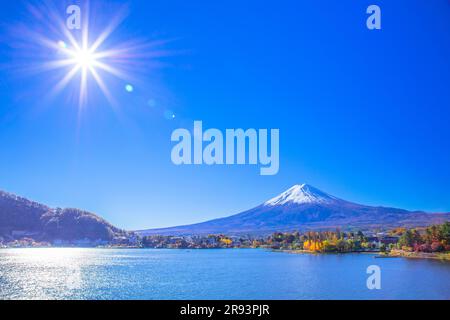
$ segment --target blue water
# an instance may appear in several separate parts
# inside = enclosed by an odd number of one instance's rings
[[[1,249],[0,254],[0,299],[450,299],[450,263],[426,260],[410,260],[401,258],[375,259],[373,255],[363,254],[325,255],[292,254],[251,249],[207,250],[79,249]],[[368,290],[366,284],[368,266],[376,264],[381,267],[381,290]]]

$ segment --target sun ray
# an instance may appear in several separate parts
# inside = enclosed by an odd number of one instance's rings
[[[74,37],[66,27],[64,25],[63,30],[64,36],[68,39],[71,46],[75,48],[75,50],[81,50],[80,46]]]
[[[78,72],[80,69],[80,67],[76,65],[65,75],[63,79],[61,79],[54,87],[52,91],[54,95],[55,94],[58,92],[63,90],[74,77]]]
[[[125,12],[121,10],[110,23],[105,29],[97,38],[91,46],[90,48],[91,52],[95,52],[105,41],[116,29],[123,21],[124,20],[126,16]]]
[[[47,62],[42,64],[41,67],[46,70],[50,70],[63,68],[68,66],[73,65],[74,59],[72,58],[73,59],[68,59],[53,61]]]
[[[81,70],[80,88],[79,99],[79,108],[81,112],[81,110],[85,104],[85,102],[87,98],[87,69],[83,68],[81,68],[82,72]]]
[[[115,107],[116,105],[117,104],[103,80],[98,73],[94,68],[90,68],[89,70],[91,73],[98,86],[99,86],[104,95],[107,99],[110,104]]]
[[[103,63],[97,60],[95,60],[93,64],[94,66],[104,70],[105,71],[122,79],[123,79],[126,77],[125,73],[121,72],[119,69],[115,68],[110,65]]]

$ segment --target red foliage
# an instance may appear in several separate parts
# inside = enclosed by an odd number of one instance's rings
[[[431,248],[433,252],[437,252],[444,251],[444,247],[440,242],[436,241],[435,241],[431,244]]]
[[[432,249],[430,245],[428,244],[423,244],[419,245],[415,245],[414,250],[417,252],[432,252]]]

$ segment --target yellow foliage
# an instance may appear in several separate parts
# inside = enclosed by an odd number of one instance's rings
[[[220,239],[221,242],[227,245],[231,245],[232,244],[232,240],[227,238],[224,238]]]
[[[306,240],[303,245],[305,250],[314,251],[314,252],[319,251],[321,251],[323,248],[323,243],[320,241]]]

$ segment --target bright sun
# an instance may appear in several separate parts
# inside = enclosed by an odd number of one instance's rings
[[[107,86],[101,75],[111,74],[123,80],[128,77],[124,72],[118,69],[114,66],[115,62],[130,63],[129,59],[125,59],[126,55],[130,54],[132,47],[128,48],[124,47],[119,48],[101,49],[101,46],[113,31],[118,22],[116,21],[96,37],[95,41],[88,41],[91,39],[87,25],[83,27],[80,38],[75,38],[68,30],[62,29],[67,39],[53,42],[53,46],[58,49],[58,58],[52,61],[48,65],[49,69],[60,68],[65,68],[66,72],[64,76],[56,85],[54,90],[59,91],[63,89],[78,75],[80,75],[79,98],[80,107],[86,104],[88,87],[88,79],[92,78],[96,83],[111,104],[116,104]]]
[[[129,83],[136,79],[131,73],[147,68],[151,59],[165,55],[153,49],[165,42],[158,41],[149,42],[131,38],[119,41],[110,36],[127,16],[127,10],[118,10],[117,14],[109,19],[109,23],[104,26],[103,30],[93,23],[94,19],[87,15],[79,30],[73,31],[67,28],[65,20],[59,18],[59,11],[50,11],[52,17],[51,22],[51,32],[47,35],[36,32],[30,29],[30,33],[26,38],[46,50],[45,60],[36,60],[36,71],[51,71],[60,70],[58,74],[61,78],[50,88],[49,93],[54,96],[69,87],[72,92],[70,98],[78,96],[79,108],[86,106],[88,101],[88,92],[100,90],[113,108],[118,105],[110,89],[111,81],[128,83],[124,89],[129,93],[133,92],[133,86]],[[48,11],[46,7],[36,7],[34,11],[43,15]],[[89,32],[96,29],[95,35]]]
[[[95,55],[95,53],[89,51],[89,50],[82,49],[74,52],[74,60],[78,67],[85,69],[90,69],[94,67],[95,67],[96,63],[97,63]]]
[[[96,45],[89,48],[85,45],[82,46],[75,42],[72,43],[72,47],[70,47],[63,41],[59,41],[58,44],[63,53],[66,55],[67,59],[63,61],[68,65],[70,65],[78,71],[79,70],[85,71],[90,70],[91,72],[97,67],[101,67],[102,63],[101,65],[99,58],[101,54],[96,52]]]
[[[80,43],[69,36],[69,43],[60,40],[57,44],[61,53],[66,57],[62,59],[54,62],[56,67],[69,67],[68,71],[63,79],[58,84],[56,89],[62,89],[67,85],[76,74],[81,74],[80,91],[79,100],[81,105],[85,103],[87,95],[87,87],[88,77],[91,76],[95,81],[109,101],[114,102],[109,91],[100,75],[99,71],[101,70],[119,77],[119,78],[123,78],[123,73],[101,59],[115,57],[118,55],[117,51],[112,50],[108,51],[99,51],[98,48],[102,43],[106,37],[106,34],[90,46],[87,43],[87,33]]]

